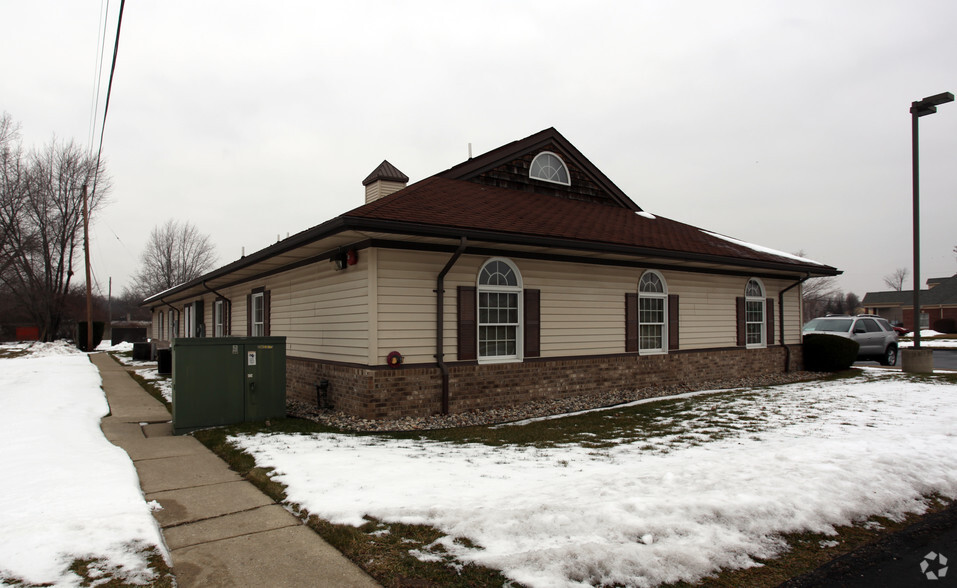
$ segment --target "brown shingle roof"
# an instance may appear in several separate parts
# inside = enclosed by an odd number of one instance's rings
[[[433,176],[377,201],[345,213],[342,217],[409,223],[426,227],[436,227],[493,232],[503,235],[517,235],[619,246],[664,252],[695,255],[789,265],[830,275],[837,273],[834,268],[764,251],[716,237],[692,226],[662,217],[649,218],[629,209],[481,185],[476,183]]]

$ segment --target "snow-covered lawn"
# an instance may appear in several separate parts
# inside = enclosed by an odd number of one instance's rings
[[[0,430],[0,454],[6,473],[0,498],[0,584],[19,580],[34,584],[80,586],[81,578],[67,568],[77,559],[94,560],[92,576],[113,577],[136,583],[149,583],[153,576],[146,559],[151,550],[169,558],[158,527],[141,492],[136,471],[127,454],[104,437],[99,422],[109,412],[98,371],[85,355],[66,343],[34,344],[21,357],[0,359],[0,401],[4,410],[4,423]],[[0,345],[0,352],[11,347]]]
[[[600,413],[618,424],[606,438],[554,444],[496,446],[333,434],[263,434],[231,437],[262,466],[275,468],[274,478],[287,486],[288,500],[331,522],[361,525],[365,514],[387,522],[429,524],[447,535],[435,543],[459,559],[502,570],[507,577],[532,586],[568,586],[614,584],[650,586],[665,582],[695,581],[724,568],[753,566],[753,558],[773,557],[785,548],[779,534],[799,531],[832,532],[834,527],[880,515],[894,518],[926,510],[925,497],[934,494],[957,498],[957,386],[943,381],[911,379],[888,370],[866,370],[862,377],[840,381],[799,384],[732,394],[699,395]],[[418,551],[420,559],[436,555]]]

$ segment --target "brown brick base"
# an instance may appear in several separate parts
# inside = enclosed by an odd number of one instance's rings
[[[521,363],[491,364],[450,364],[450,412],[456,413],[470,410],[501,408],[535,400],[560,399],[606,391],[649,389],[649,396],[665,385],[694,387],[696,383],[733,379],[747,375],[766,375],[784,372],[788,349],[776,346],[765,349],[728,349],[678,352],[666,355],[640,356],[632,354],[592,357],[527,360]],[[289,398],[314,404],[322,403],[345,413],[368,419],[428,416],[441,412],[441,378],[439,368],[432,366],[410,366],[397,369],[364,367],[290,357],[287,361],[287,393]],[[790,370],[802,368],[802,348],[790,345]],[[324,380],[328,382],[327,392],[321,397],[317,385]]]

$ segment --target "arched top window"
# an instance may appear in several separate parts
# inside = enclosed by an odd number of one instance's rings
[[[639,352],[644,353],[665,353],[668,346],[667,338],[668,334],[667,323],[668,314],[667,305],[667,292],[665,280],[658,272],[649,270],[642,275],[639,281],[638,293],[639,303]]]
[[[570,185],[570,176],[567,167],[558,155],[545,151],[538,154],[532,161],[529,172],[529,178],[566,185]]]
[[[522,280],[516,266],[506,259],[492,259],[484,264],[479,273],[477,289],[478,299],[478,361],[511,361],[520,360],[522,356]]]
[[[750,347],[762,347],[766,345],[765,335],[766,331],[766,302],[764,296],[765,290],[760,280],[753,278],[747,282],[745,294],[746,345]]]
[[[666,290],[664,281],[660,274],[654,271],[647,271],[642,276],[639,282],[639,292],[650,294],[665,294]]]
[[[488,261],[481,269],[478,282],[479,286],[493,286],[520,287],[517,269],[505,260],[495,260]]]

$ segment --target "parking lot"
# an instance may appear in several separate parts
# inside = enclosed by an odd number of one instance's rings
[[[957,349],[934,349],[933,354],[934,368],[942,370],[953,370],[957,371]],[[869,365],[878,365],[877,361],[860,361],[853,364],[858,366]],[[901,358],[899,353],[896,366],[901,367]],[[903,349],[900,351],[903,353]]]

